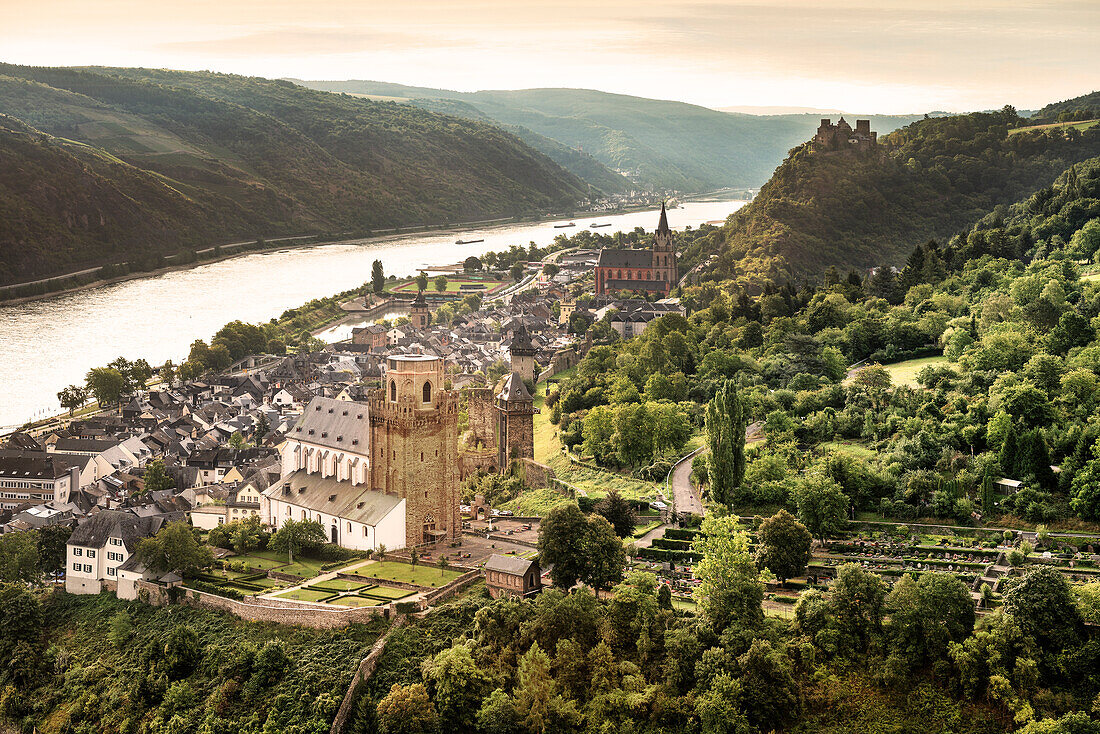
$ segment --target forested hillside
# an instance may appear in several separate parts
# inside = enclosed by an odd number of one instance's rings
[[[298,81],[309,88],[406,100],[418,106],[448,110],[457,115],[491,119],[505,125],[522,127],[588,154],[612,169],[628,172],[644,186],[691,191],[705,191],[725,187],[756,187],[765,182],[790,148],[809,137],[820,121],[813,115],[758,116],[726,113],[680,102],[643,98],[582,89],[537,89],[467,93],[378,82],[354,80],[348,81]],[[913,116],[872,116],[873,127],[884,132],[917,119]],[[578,168],[571,171],[584,175]]]
[[[1021,121],[1008,107],[1001,112],[922,120],[881,138],[878,153],[864,156],[814,152],[809,142],[794,150],[753,202],[734,215],[725,227],[725,242],[713,267],[714,277],[743,277],[751,280],[797,278],[819,279],[827,267],[863,269],[881,265],[900,266],[913,247],[930,239],[943,238],[972,223],[998,204],[1009,204],[1050,183],[1072,163],[1100,154],[1100,131],[1052,130],[1009,136],[1007,130]],[[707,252],[691,252],[688,260],[706,256]]]
[[[5,143],[6,208],[15,215],[0,234],[0,284],[121,260],[170,253],[191,245],[286,233],[334,233],[413,224],[457,222],[565,208],[588,195],[588,186],[510,134],[494,126],[399,105],[314,92],[286,82],[219,74],[117,69],[76,70],[0,65],[0,111],[47,135],[33,135],[34,145]],[[58,210],[55,202],[70,199],[75,185],[128,191],[128,200],[143,211],[145,221],[134,223],[125,210],[110,205],[111,197],[86,197],[97,209],[80,206]],[[72,155],[93,159],[94,183],[53,176]],[[76,154],[74,142],[87,146]]]
[[[1046,105],[1032,116],[1031,122],[1055,122],[1059,121],[1095,119],[1100,116],[1100,91],[1095,91],[1091,93],[1067,100]]]

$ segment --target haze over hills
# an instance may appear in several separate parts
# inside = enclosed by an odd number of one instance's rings
[[[643,186],[695,192],[728,187],[758,187],[766,181],[791,148],[809,138],[817,128],[821,114],[766,116],[734,114],[674,101],[644,98],[584,89],[532,89],[505,91],[461,92],[372,81],[292,81],[310,88],[334,92],[382,97],[476,119],[491,119],[507,126],[519,126],[586,153],[613,170],[630,173]],[[922,115],[872,116],[872,126],[882,133],[919,119]],[[552,153],[511,127],[507,128],[552,157]],[[584,177],[575,167],[569,169]]]
[[[1007,131],[1026,122],[1009,110],[921,120],[882,138],[877,151],[864,155],[818,152],[810,142],[796,148],[751,203],[735,214],[725,226],[724,240],[712,269],[720,276],[743,277],[749,282],[764,279],[820,279],[828,267],[863,269],[884,265],[901,266],[913,248],[932,239],[942,240],[980,219],[994,207],[1015,202],[1052,183],[1067,167],[1100,154],[1100,125],[1083,132],[1052,129],[1025,131],[1010,136]],[[698,252],[696,260],[712,253]]]
[[[241,238],[297,233],[360,232],[399,225],[457,222],[567,208],[591,193],[585,183],[498,126],[396,104],[320,93],[286,82],[221,74],[125,69],[65,69],[0,65],[0,113],[6,114],[0,135],[5,228],[0,243],[0,284],[138,257],[150,257]]]

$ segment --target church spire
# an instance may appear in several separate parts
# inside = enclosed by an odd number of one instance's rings
[[[662,202],[659,223],[656,231],[658,234],[671,233],[671,231],[668,225],[665,204],[664,200]]]

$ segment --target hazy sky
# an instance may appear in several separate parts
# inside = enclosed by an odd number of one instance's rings
[[[115,65],[205,69],[265,76],[317,79],[369,79],[464,90],[560,86],[578,87],[681,100],[715,107],[790,105],[868,112],[921,112],[934,109],[963,110],[1015,105],[1026,109],[1100,88],[1100,0],[999,1],[995,0],[754,0],[511,0],[37,0],[0,0],[0,61],[37,65]]]

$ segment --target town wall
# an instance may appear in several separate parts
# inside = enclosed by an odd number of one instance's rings
[[[524,481],[527,486],[533,488],[545,488],[553,486],[553,480],[556,479],[556,475],[552,468],[545,464],[540,463],[530,458],[523,458],[517,460]]]
[[[477,474],[480,472],[493,472],[497,470],[496,462],[497,458],[497,453],[495,449],[491,448],[476,451],[467,450],[461,454],[461,471],[460,478],[464,480],[469,477]]]
[[[392,605],[373,607],[328,609],[304,604],[292,604],[258,598],[241,601],[184,588],[181,603],[189,606],[231,613],[246,621],[265,622],[303,626],[319,629],[329,629],[340,628],[353,623],[367,623],[381,616],[390,617]]]
[[[481,442],[485,448],[495,446],[495,415],[493,403],[493,393],[491,388],[476,388],[468,390],[467,412],[469,421],[469,428],[475,440]]]
[[[403,626],[408,618],[404,615],[399,615],[387,631],[376,641],[368,655],[361,661],[351,681],[335,717],[330,729],[330,734],[341,734],[346,726],[359,686],[371,677],[384,650],[389,637],[392,633]]]

